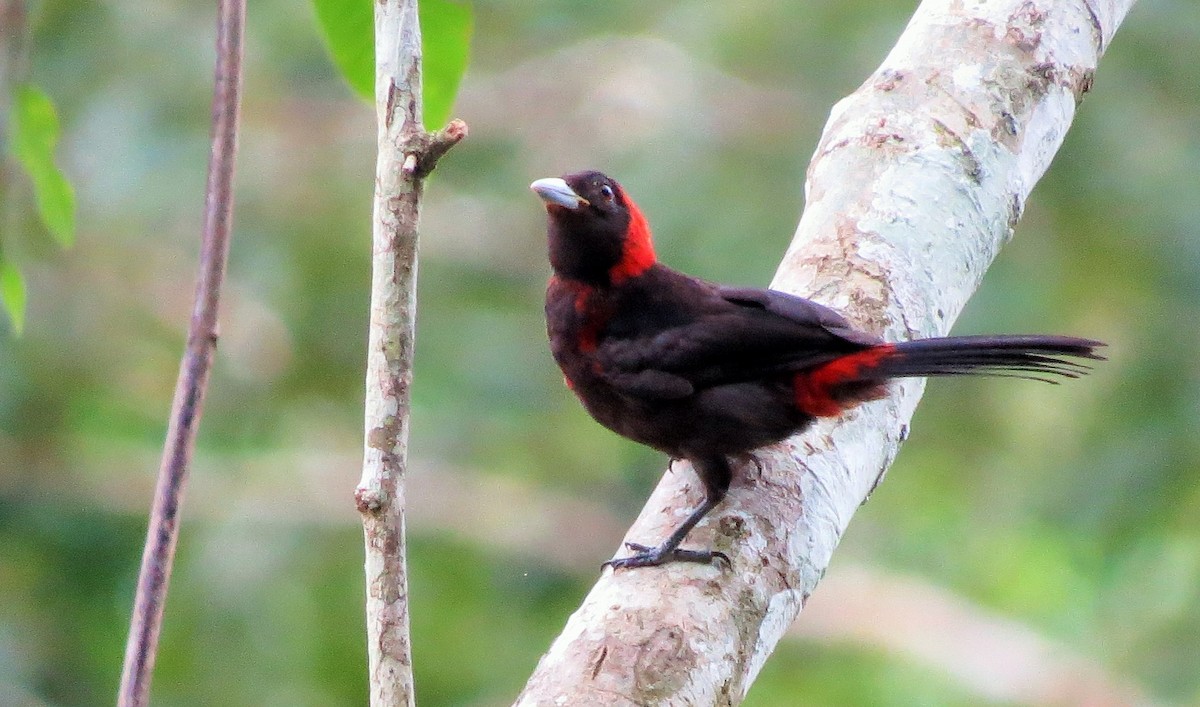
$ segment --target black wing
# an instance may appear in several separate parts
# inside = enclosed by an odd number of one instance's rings
[[[858,329],[836,311],[808,299],[775,290],[756,288],[719,287],[718,292],[723,299],[743,307],[760,309],[804,327],[816,327],[841,340],[859,345],[857,348],[883,343],[881,339]]]
[[[877,338],[857,330],[835,311],[808,300],[772,290],[749,288],[727,288],[702,283],[705,289],[694,291],[695,298],[686,308],[691,316],[673,326],[657,328],[650,335],[607,338],[596,353],[606,380],[625,394],[648,399],[684,398],[699,389],[748,381],[812,367],[880,342]]]

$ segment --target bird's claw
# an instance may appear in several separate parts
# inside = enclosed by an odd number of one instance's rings
[[[744,455],[744,461],[750,463],[755,467],[757,473],[756,476],[761,478],[764,472],[764,465],[761,459],[755,454],[751,452]]]
[[[684,562],[706,564],[710,564],[717,560],[723,560],[727,567],[732,567],[731,559],[724,553],[719,551],[701,550],[689,550],[676,548],[652,547],[627,541],[624,546],[635,553],[627,557],[613,559],[603,563],[601,568],[610,566],[613,570],[657,566],[673,562]]]

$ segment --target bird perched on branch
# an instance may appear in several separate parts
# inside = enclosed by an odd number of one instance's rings
[[[553,273],[548,286],[545,307],[551,350],[568,384],[594,419],[621,435],[691,463],[704,486],[706,498],[659,546],[626,543],[632,555],[607,562],[613,569],[652,566],[674,561],[705,562],[727,557],[720,552],[679,548],[689,531],[723,499],[734,475],[732,461],[803,430],[817,418],[834,416],[861,403],[885,397],[890,378],[975,374],[1012,376],[1052,382],[1051,376],[1078,377],[1089,368],[1077,359],[1103,360],[1095,351],[1102,342],[1065,336],[1012,335],[948,337],[889,343],[852,325],[835,311],[806,299],[773,290],[716,285],[678,272],[657,262],[648,223],[635,203],[616,181],[599,172],[587,171],[534,181],[530,188],[544,201],[548,217],[548,250]]]

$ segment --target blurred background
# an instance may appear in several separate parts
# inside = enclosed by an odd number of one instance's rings
[[[1055,387],[1010,381],[941,381],[929,386],[910,439],[882,486],[858,513],[809,609],[766,666],[746,705],[890,705],[1200,703],[1200,327],[1200,4],[1186,0],[1145,0],[1119,30],[1061,152],[956,332],[1072,332],[1110,341],[1110,360],[1086,380]],[[546,275],[542,208],[526,189],[532,179],[595,166],[621,179],[654,223],[660,257],[693,274],[738,284],[766,285],[802,212],[802,176],[831,104],[860,85],[889,50],[916,5],[872,0],[584,2],[476,2],[472,56],[454,114],[468,121],[472,135],[443,161],[426,191],[411,456],[411,589],[418,698],[423,705],[507,705],[611,554],[664,467],[664,459],[594,425],[563,386],[544,344],[541,304]],[[31,76],[57,103],[64,131],[59,160],[78,192],[78,244],[64,252],[40,229],[27,188],[17,194],[17,230],[0,234],[30,282],[26,333],[15,339],[0,321],[0,705],[92,705],[114,699],[148,510],[192,295],[208,143],[214,13],[210,2],[34,2]],[[234,239],[219,351],[193,470],[153,692],[155,705],[354,705],[366,702],[361,530],[351,497],[360,466],[374,137],[373,108],[353,98],[329,62],[306,3],[251,2]]]

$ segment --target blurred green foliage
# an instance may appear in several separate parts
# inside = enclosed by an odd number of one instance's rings
[[[447,121],[467,63],[472,27],[471,9],[469,5],[451,0],[424,0],[418,7],[422,38],[423,72],[422,97],[424,122],[435,129]],[[334,61],[353,90],[366,100],[373,102],[375,91],[375,70],[373,38],[373,4],[359,0],[313,0],[317,22]]]
[[[39,88],[14,75],[0,77],[0,113],[7,107],[7,116],[0,115],[0,219],[9,224],[17,224],[17,208],[8,206],[17,185],[26,183],[20,178],[27,178],[42,226],[64,247],[71,247],[75,236],[75,205],[72,187],[55,163],[56,145],[60,136],[60,126],[53,103]],[[6,314],[13,334],[20,335],[24,327],[27,293],[25,278],[14,259],[4,255],[4,239],[0,237],[0,307]],[[7,31],[0,34],[0,49],[9,42],[16,43]],[[0,62],[0,72],[9,64],[19,62]],[[20,34],[20,26],[11,33]]]
[[[418,697],[424,706],[507,704],[620,540],[664,461],[598,428],[564,389],[545,347],[540,299],[546,275],[541,208],[525,188],[535,178],[593,166],[621,178],[649,215],[663,260],[708,279],[766,284],[796,225],[804,170],[830,105],[861,83],[888,51],[912,10],[912,3],[582,2],[477,3],[470,65],[454,113],[471,124],[471,137],[441,162],[424,211],[413,431],[412,602]],[[1109,675],[1172,703],[1200,703],[1200,435],[1200,331],[1200,170],[1200,4],[1167,0],[1139,5],[1114,39],[1061,153],[955,331],[1071,332],[1108,340],[1111,359],[1087,379],[1056,387],[1009,381],[941,381],[931,384],[899,461],[853,522],[829,573],[852,564],[919,578],[1091,658]],[[24,337],[0,336],[0,674],[0,702],[86,706],[110,701],[115,692],[152,486],[190,307],[208,146],[213,10],[203,3],[82,0],[34,5],[31,78],[55,100],[62,126],[59,164],[76,188],[78,236],[71,252],[28,234],[42,228],[29,192],[2,245],[26,275],[30,292]],[[353,96],[327,60],[314,17],[278,0],[250,3],[234,238],[220,347],[195,461],[153,693],[156,705],[361,705],[366,697],[360,530],[351,497],[360,454],[375,126],[371,109]],[[849,636],[785,641],[750,694],[747,705],[980,704],[984,695],[929,665]]]
[[[38,213],[44,225],[61,245],[69,247],[74,241],[74,196],[70,185],[55,163],[55,148],[60,136],[60,128],[54,105],[46,94],[32,84],[23,84],[16,89],[9,119],[13,154],[28,176],[36,199]]]
[[[373,102],[375,81],[373,4],[343,0],[312,0],[318,27],[334,62],[351,88],[366,101]]]
[[[27,294],[24,278],[15,264],[7,261],[0,251],[0,304],[4,309],[11,324],[12,332],[18,335],[23,331]]]

